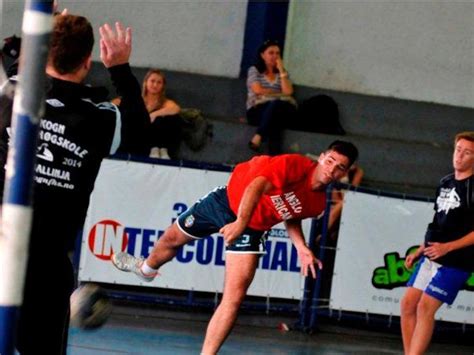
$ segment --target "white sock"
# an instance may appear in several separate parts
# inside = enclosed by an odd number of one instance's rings
[[[147,264],[146,260],[145,260],[142,265],[141,268],[142,273],[146,275],[153,274],[151,273],[155,273],[159,270],[157,269],[152,268]]]

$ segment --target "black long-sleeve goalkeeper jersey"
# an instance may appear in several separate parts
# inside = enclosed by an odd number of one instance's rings
[[[109,68],[112,80],[123,99],[125,115],[114,105],[107,101],[107,91],[71,82],[50,78],[50,87],[47,92],[45,114],[40,123],[37,157],[35,171],[33,229],[31,242],[37,250],[44,246],[58,251],[71,248],[78,231],[82,228],[88,206],[91,193],[103,158],[117,151],[124,141],[138,149],[143,145],[144,152],[147,148],[146,137],[149,119],[140,91],[140,87],[128,64]],[[11,133],[8,120],[5,116],[1,118],[0,147],[0,163],[4,163],[6,159],[8,138]],[[7,106],[3,105],[3,109],[8,116]],[[39,238],[34,234],[42,234]]]

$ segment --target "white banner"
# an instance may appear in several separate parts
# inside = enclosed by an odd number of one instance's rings
[[[82,240],[79,279],[83,281],[92,281],[128,285],[141,285],[155,287],[213,292],[222,292],[224,273],[224,260],[225,256],[223,238],[217,235],[184,246],[175,258],[160,269],[161,275],[150,283],[142,284],[138,278],[133,275],[116,270],[109,259],[113,252],[126,251],[136,256],[148,256],[156,240],[174,220],[197,200],[216,187],[226,185],[230,173],[178,167],[112,160],[104,160],[92,194]],[[260,258],[259,268],[248,293],[252,295],[291,299],[300,299],[304,285],[296,252],[289,239],[285,228],[281,225],[271,230],[267,245],[267,254]],[[302,224],[305,235],[309,239],[311,220],[307,220]]]
[[[410,274],[404,267],[404,259],[410,249],[418,246],[423,242],[426,229],[434,214],[433,203],[413,201],[395,198],[384,197],[358,192],[347,192],[345,196],[338,242],[332,285],[330,305],[332,309],[400,316],[400,301],[406,289],[404,286]],[[443,305],[437,314],[437,319],[456,322],[474,324],[474,295],[472,291],[461,290],[452,306]]]

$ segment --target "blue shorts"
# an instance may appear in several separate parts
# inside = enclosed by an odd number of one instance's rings
[[[201,239],[210,235],[218,232],[223,226],[236,220],[236,216],[230,208],[228,200],[226,187],[218,187],[209,193],[180,215],[177,220],[177,224],[181,231],[191,238],[197,239]],[[231,245],[226,246],[226,252],[256,254],[266,254],[265,248],[266,232],[246,228],[240,237],[235,240]]]
[[[470,276],[470,272],[465,271],[455,268],[444,266],[433,261],[425,257],[422,257],[407,284],[407,285],[423,291],[427,294],[449,305],[453,303],[459,291]]]

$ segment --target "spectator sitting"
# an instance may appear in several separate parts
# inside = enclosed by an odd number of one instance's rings
[[[182,121],[180,116],[181,108],[176,102],[166,97],[165,90],[166,80],[164,74],[158,69],[150,69],[144,77],[142,87],[142,96],[148,112],[151,124],[151,131],[148,137],[151,149],[148,156],[155,158],[168,159],[175,158],[180,144],[182,131]],[[121,102],[121,97],[116,97],[111,102],[119,106]]]
[[[178,150],[181,138],[181,120],[179,116],[181,109],[179,105],[174,101],[166,97],[165,89],[166,85],[166,80],[164,75],[159,69],[150,69],[143,80],[142,96],[150,116],[151,126],[151,147],[150,157],[166,159],[175,158]]]
[[[259,49],[255,66],[250,67],[248,71],[247,84],[248,93],[247,100],[247,119],[250,125],[258,126],[256,133],[249,142],[249,146],[252,150],[259,151],[262,141],[268,140],[269,155],[275,155],[282,152],[282,132],[285,126],[285,121],[289,121],[296,116],[296,102],[292,96],[293,92],[293,86],[285,69],[281,57],[281,51],[277,41],[266,41]]]

